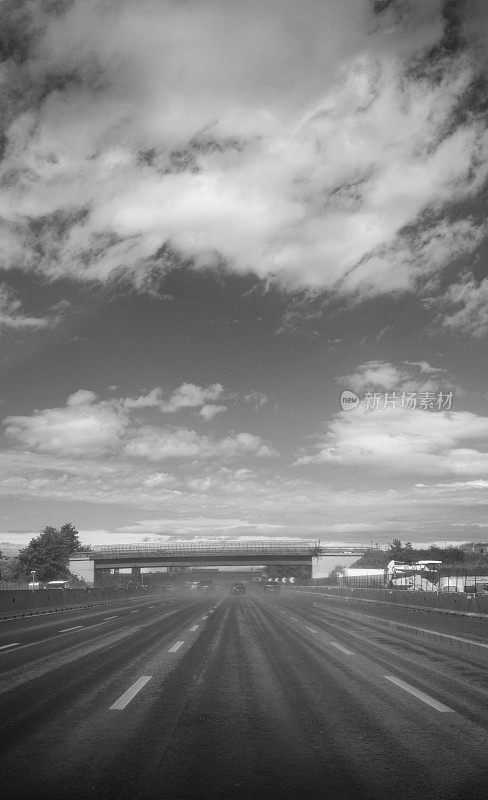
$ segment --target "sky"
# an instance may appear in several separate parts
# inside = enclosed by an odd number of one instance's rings
[[[87,544],[154,541],[171,537],[301,537],[325,542],[382,546],[394,538],[417,543],[487,540],[488,436],[488,269],[487,181],[488,177],[488,7],[480,0],[143,0],[1,0],[0,55],[0,545],[23,546],[46,525],[75,524]]]

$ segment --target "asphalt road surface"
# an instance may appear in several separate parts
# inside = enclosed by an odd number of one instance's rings
[[[488,796],[488,626],[485,621],[322,599],[312,594],[293,592],[263,594],[249,590],[246,595],[165,595],[104,607],[0,622],[0,792],[6,800],[64,798],[197,800],[317,800],[476,799]]]

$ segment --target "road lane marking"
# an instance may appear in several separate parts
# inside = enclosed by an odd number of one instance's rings
[[[148,682],[152,676],[142,676],[113,704],[110,706],[109,710],[123,710],[128,704]]]
[[[14,647],[20,644],[19,642],[15,642],[6,645],[0,646],[0,650],[3,650]]]
[[[481,648],[488,649],[488,643],[485,643],[474,640],[472,640],[449,633],[442,632],[411,625],[394,620],[389,620],[385,618],[378,617],[368,614],[364,614],[360,612],[354,612],[355,615],[376,621],[390,627],[403,628],[413,630],[422,633],[429,634],[461,642],[469,645],[476,646]],[[439,609],[432,609],[435,610],[439,611]]]
[[[136,609],[138,610],[132,610],[128,613],[138,613],[142,610],[140,609]]]
[[[105,620],[102,621],[98,623],[93,624],[89,626],[86,626],[90,628],[99,626],[104,624],[105,622]]]
[[[76,630],[85,627],[82,625],[79,625],[64,629],[60,629],[60,633],[68,632]]]
[[[118,615],[113,615],[115,616],[111,616],[104,618],[104,621],[107,621],[118,617]]]
[[[416,697],[420,700],[442,713],[452,712],[452,709],[439,702],[433,698],[405,682],[393,676],[384,676],[385,678]]]
[[[170,653],[174,653],[186,642],[182,641],[178,641],[167,651]]]
[[[293,616],[291,616],[291,618],[292,620],[297,622],[299,621],[298,618],[297,618]],[[284,611],[283,613],[285,613]]]
[[[308,626],[305,626],[305,628],[313,633],[317,633],[318,631],[315,629]]]
[[[199,626],[198,624],[195,625],[189,628],[190,631],[193,632],[197,630]]]
[[[208,619],[208,615],[206,615],[202,617],[201,620],[206,620]]]
[[[331,641],[328,643],[330,644],[342,652],[348,655],[354,655],[354,653],[343,646],[335,642]]]
[[[150,609],[156,607],[153,605],[149,606],[146,608]]]

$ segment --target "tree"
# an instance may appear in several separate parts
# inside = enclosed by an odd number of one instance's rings
[[[388,543],[389,552],[390,560],[399,561],[403,559],[403,549],[402,545],[401,540],[397,539],[393,539],[391,543]]]
[[[18,557],[1,557],[0,559],[0,579],[4,581],[13,581],[18,580],[21,571]]]
[[[70,576],[68,565],[70,555],[85,547],[79,541],[77,529],[70,523],[66,523],[59,530],[51,526],[46,526],[40,535],[32,539],[26,548],[20,551],[18,559],[21,574],[28,578],[31,572],[35,569],[37,579],[43,581],[66,578]]]

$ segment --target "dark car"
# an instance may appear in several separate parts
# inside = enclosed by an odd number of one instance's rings
[[[264,590],[267,591],[279,591],[281,587],[281,583],[270,580],[264,584]]]
[[[230,590],[230,594],[237,595],[246,593],[246,586],[243,582],[232,583]]]

